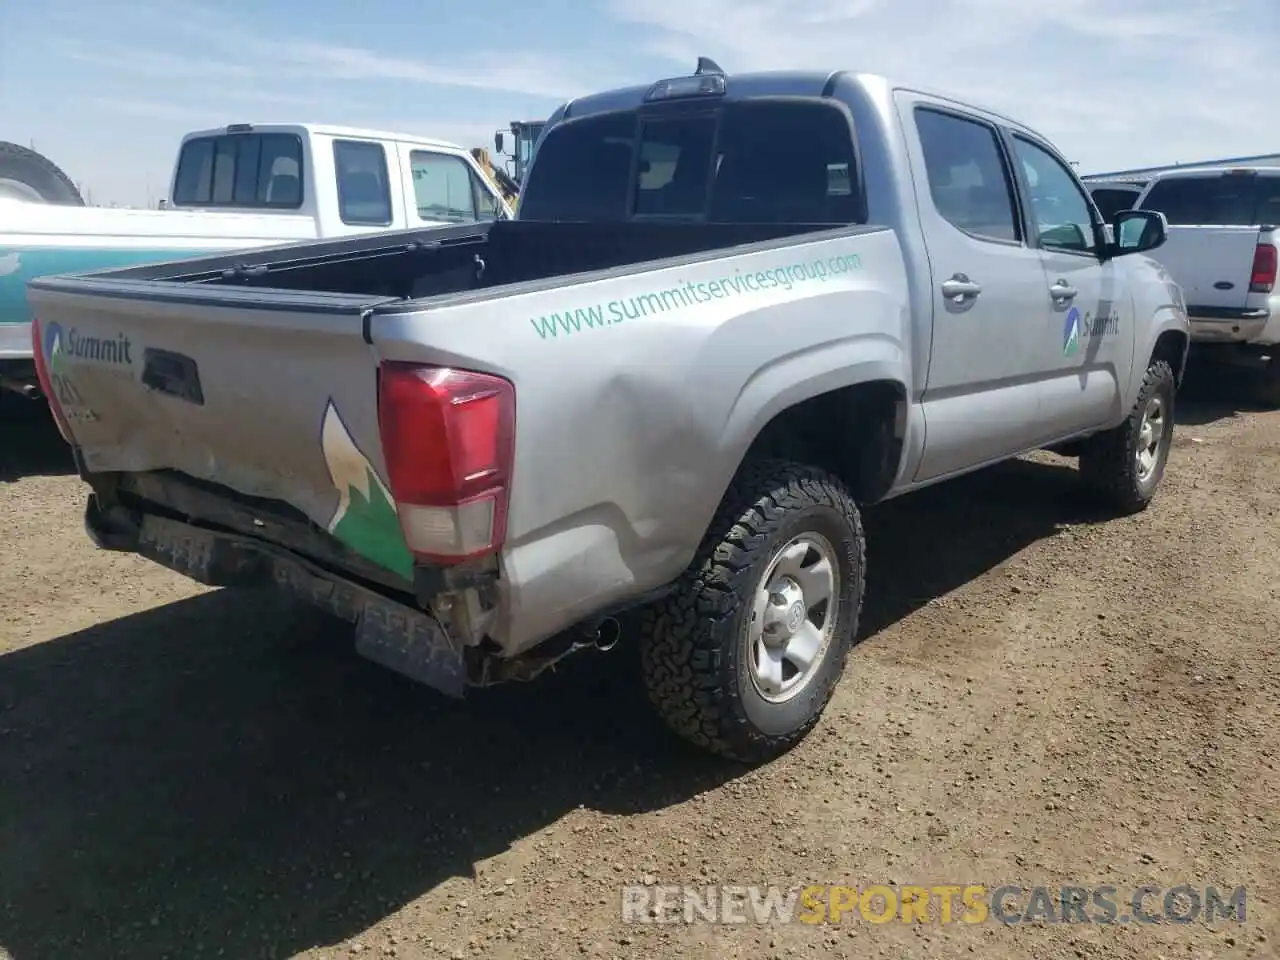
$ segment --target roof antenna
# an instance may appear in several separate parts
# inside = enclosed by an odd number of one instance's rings
[[[697,67],[694,75],[713,74],[724,75],[723,69],[713,60],[707,57],[698,56]]]

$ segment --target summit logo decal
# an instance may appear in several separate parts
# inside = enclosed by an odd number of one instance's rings
[[[44,346],[52,366],[55,347],[62,363],[72,359],[114,366],[128,367],[132,365],[132,340],[123,332],[108,338],[83,335],[75,328],[65,329],[57,322],[49,324],[45,331]]]
[[[1089,312],[1082,313],[1077,307],[1072,307],[1065,316],[1062,334],[1064,356],[1071,356],[1077,353],[1082,339],[1086,338],[1090,340],[1107,338],[1119,334],[1119,315],[1114,312],[1096,315]]]
[[[404,541],[394,500],[375,470],[356,444],[331,398],[327,403],[321,430],[321,445],[330,476],[338,495],[338,503],[327,525],[328,531],[358,554],[408,579],[413,577],[413,559]]]

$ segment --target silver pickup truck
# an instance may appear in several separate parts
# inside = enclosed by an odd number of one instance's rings
[[[572,100],[552,114],[523,187],[517,219],[301,244],[30,282],[39,375],[91,493],[86,527],[100,547],[137,553],[210,585],[279,585],[352,620],[359,653],[454,696],[469,686],[530,677],[569,652],[634,634],[651,700],[670,728],[709,751],[751,762],[774,756],[797,742],[822,714],[858,634],[865,573],[862,507],[1046,446],[1078,455],[1083,478],[1120,513],[1143,509],[1165,469],[1189,330],[1178,288],[1144,252],[1160,245],[1166,226],[1160,213],[1124,212],[1106,226],[1071,168],[1043,137],[1006,117],[948,98],[847,71],[727,75],[705,59],[696,74]]]

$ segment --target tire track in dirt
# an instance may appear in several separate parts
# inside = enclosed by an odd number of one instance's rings
[[[356,660],[323,620],[288,604],[243,594],[211,593],[146,562],[92,550],[80,524],[85,488],[46,457],[37,473],[0,485],[0,529],[11,531],[0,586],[0,864],[0,944],[16,957],[285,956],[735,958],[967,956],[1045,960],[1276,956],[1280,764],[1280,591],[1280,414],[1190,412],[1156,503],[1140,517],[1103,521],[1078,494],[1073,465],[1044,454],[869,510],[869,590],[864,633],[826,717],[806,742],[780,761],[752,771],[707,760],[668,740],[646,714],[626,644],[608,658],[587,658],[529,686],[478,695],[467,708],[448,705]],[[1210,884],[1249,886],[1247,926],[939,926],[849,922],[831,927],[622,925],[619,885],[643,883],[765,883]]]

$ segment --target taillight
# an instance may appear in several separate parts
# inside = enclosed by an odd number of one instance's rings
[[[70,444],[74,442],[64,413],[61,409],[46,360],[43,329],[38,318],[33,318],[31,325],[31,336],[33,356],[38,382],[58,429],[64,440]]]
[[[496,551],[505,540],[509,491],[514,454],[515,388],[509,381],[495,376],[450,368],[388,362],[380,367],[378,422],[390,488],[409,550],[420,558],[449,563]]]
[[[1274,245],[1266,243],[1260,243],[1256,245],[1253,263],[1250,292],[1257,293],[1271,293],[1275,286],[1277,278],[1277,249]]]

